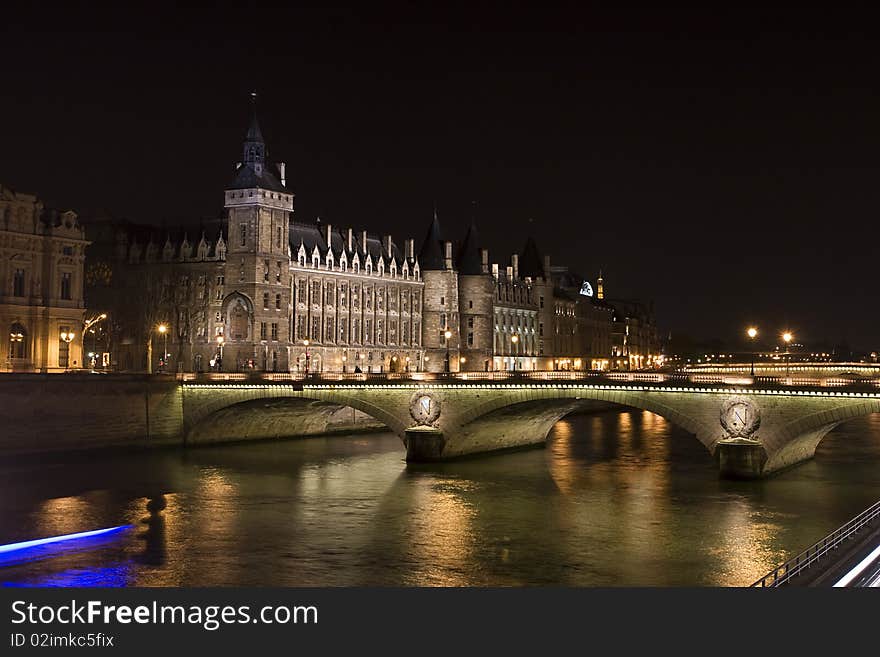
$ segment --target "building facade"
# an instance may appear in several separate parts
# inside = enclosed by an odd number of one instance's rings
[[[295,194],[287,186],[283,162],[274,171],[268,166],[267,149],[254,112],[243,146],[243,156],[224,195],[225,215],[214,230],[202,230],[198,240],[191,240],[183,230],[162,230],[116,221],[94,221],[88,225],[94,240],[88,273],[90,308],[108,313],[114,367],[121,370],[224,371],[259,370],[308,373],[334,371],[388,372],[421,370],[425,365],[421,336],[424,287],[411,239],[403,252],[391,237],[339,229],[327,224],[298,222],[293,219]]]
[[[5,371],[48,372],[82,366],[82,357],[84,308],[83,291],[83,268],[86,237],[75,212],[49,209],[34,195],[21,193],[0,185],[0,280],[3,284],[0,290],[0,324],[7,332],[0,348],[0,367]]]
[[[614,366],[614,307],[599,296],[585,293],[581,286],[589,284],[563,267],[553,267],[532,238],[503,266],[491,262],[473,219],[461,242],[444,239],[436,210],[418,252],[413,239],[404,240],[402,249],[390,235],[294,219],[295,194],[287,184],[283,162],[270,167],[266,145],[254,112],[243,144],[242,157],[225,192],[223,217],[195,231],[156,229],[113,220],[96,220],[88,224],[91,241],[86,277],[89,311],[108,313],[104,327],[112,366],[119,370],[224,371],[258,370],[300,373],[357,372],[431,372],[607,369]],[[640,316],[617,313],[626,319],[626,352],[650,353],[650,323]],[[645,366],[652,360],[626,358],[626,366]]]

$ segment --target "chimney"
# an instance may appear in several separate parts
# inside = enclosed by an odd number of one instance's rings
[[[390,235],[385,235],[383,239],[385,251],[389,260],[392,258],[392,239]]]
[[[518,261],[518,254],[513,254],[511,257],[511,265],[512,277],[515,279],[519,278]]]
[[[280,181],[282,186],[286,187],[286,164],[283,162],[279,162],[277,165],[279,171],[280,177]]]
[[[445,268],[450,271],[453,268],[452,263],[452,242],[447,240],[444,244],[445,248]]]
[[[347,233],[347,247],[349,252],[353,252],[353,230],[352,228],[348,228]]]
[[[326,243],[328,247],[332,249],[332,226],[329,222],[326,226]]]
[[[544,268],[545,278],[549,279],[551,268],[550,259],[550,255],[544,255]]]
[[[367,251],[367,231],[365,230],[363,232],[362,230],[361,242],[361,246],[362,250],[366,255]]]
[[[496,280],[498,279],[499,275],[499,267],[498,263],[493,263],[491,267],[492,271],[492,274]]]
[[[508,280],[512,279],[513,277],[513,267],[509,265],[506,269],[506,275]]]
[[[414,239],[407,239],[405,242],[405,257],[410,260],[414,259]]]
[[[481,257],[481,272],[485,274],[489,272],[488,261],[488,249],[480,249]]]

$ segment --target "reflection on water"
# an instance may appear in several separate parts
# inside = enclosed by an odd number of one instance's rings
[[[0,544],[127,524],[135,526],[129,532],[78,550],[60,550],[48,557],[0,566],[0,582],[15,586],[416,585],[420,586],[499,585],[746,585],[880,498],[880,415],[854,420],[839,427],[821,443],[814,460],[761,482],[720,480],[709,455],[695,439],[657,416],[640,410],[569,417],[554,427],[547,448],[434,465],[406,466],[398,438],[382,434],[107,456],[0,465]]]

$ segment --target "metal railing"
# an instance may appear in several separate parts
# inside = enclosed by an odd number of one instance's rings
[[[838,547],[845,541],[851,538],[866,525],[880,516],[880,500],[873,505],[824,538],[793,558],[774,569],[752,584],[751,587],[778,587],[786,583],[805,570],[810,568],[821,558]]]

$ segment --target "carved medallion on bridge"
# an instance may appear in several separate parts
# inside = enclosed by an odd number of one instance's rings
[[[741,397],[735,397],[726,401],[722,406],[720,414],[720,422],[726,433],[725,439],[743,439],[757,441],[755,434],[760,425],[760,412],[757,406],[751,400]]]
[[[418,391],[412,396],[410,404],[410,414],[418,425],[433,425],[439,417],[441,409],[440,401],[436,397],[429,393],[422,391]]]

